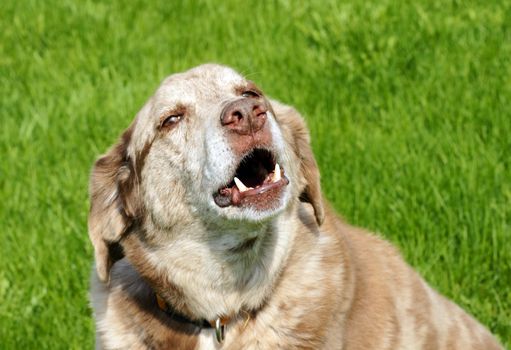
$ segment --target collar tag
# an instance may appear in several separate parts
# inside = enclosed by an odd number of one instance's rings
[[[225,337],[225,326],[222,322],[220,318],[217,318],[215,321],[215,333],[217,342],[220,344],[224,341]]]

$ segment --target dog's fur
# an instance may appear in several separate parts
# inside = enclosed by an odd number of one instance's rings
[[[235,134],[220,123],[220,117],[229,103],[248,98],[242,91],[258,89],[230,68],[208,64],[167,78],[138,114],[117,145],[97,161],[92,171],[89,234],[95,249],[95,269],[93,274],[91,295],[97,326],[97,348],[116,349],[373,349],[501,349],[500,345],[485,328],[457,306],[434,291],[402,259],[396,249],[380,238],[348,225],[338,218],[321,197],[319,174],[309,143],[308,131],[300,115],[292,108],[266,98],[259,92],[255,98],[268,109],[263,130],[243,135]],[[257,145],[271,149],[290,182],[270,204],[220,207],[213,200],[213,192],[230,181],[243,153]],[[160,295],[173,309],[193,320],[213,320],[220,316],[230,316],[225,341],[220,345],[215,339],[214,330],[175,320],[157,306],[155,294]],[[180,120],[167,126],[164,119],[175,114]]]

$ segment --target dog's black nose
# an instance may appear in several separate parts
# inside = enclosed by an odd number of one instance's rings
[[[255,133],[262,129],[266,121],[267,115],[267,109],[263,104],[258,101],[250,99],[243,99],[232,102],[225,107],[220,119],[223,126],[239,134],[246,135]]]

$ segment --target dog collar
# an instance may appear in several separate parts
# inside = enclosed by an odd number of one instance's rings
[[[175,310],[171,308],[168,304],[160,295],[156,294],[156,301],[159,308],[163,311],[170,317],[176,321],[183,323],[187,323],[192,324],[200,328],[214,328],[215,332],[216,340],[220,343],[224,342],[225,336],[225,326],[231,321],[232,317],[219,317],[216,319],[211,321],[207,320],[197,321],[192,320],[185,316],[179,313]],[[250,318],[250,314],[247,312],[247,316],[246,324]]]

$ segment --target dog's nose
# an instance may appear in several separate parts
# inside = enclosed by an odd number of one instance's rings
[[[243,100],[238,100],[231,103],[226,106],[221,116],[221,125],[237,133],[245,135],[255,133],[260,130],[261,130],[265,123],[267,116],[267,109],[264,105],[257,101],[249,99],[241,99]]]

